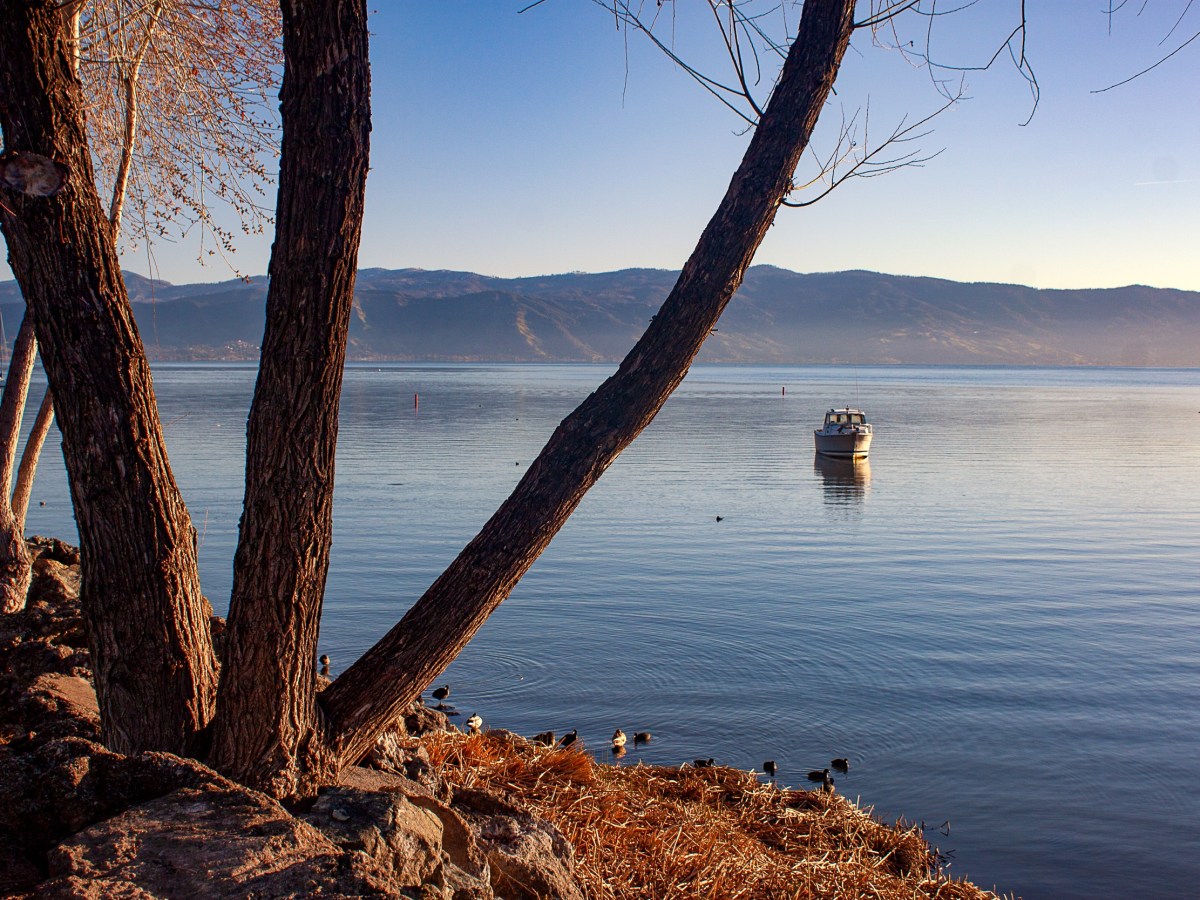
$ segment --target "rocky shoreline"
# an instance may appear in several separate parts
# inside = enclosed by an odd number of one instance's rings
[[[600,766],[581,748],[545,748],[505,731],[463,736],[437,711],[415,705],[381,737],[361,766],[350,768],[312,803],[292,809],[229,780],[199,762],[162,753],[119,755],[102,747],[86,639],[78,611],[79,551],[56,540],[33,538],[34,576],[26,611],[0,618],[0,887],[0,896],[28,898],[171,898],[398,897],[455,900],[502,898],[848,896],[848,883],[863,885],[857,895],[990,899],[993,895],[938,873],[935,856],[916,830],[881,825],[839,796],[775,789],[738,770]],[[697,855],[686,848],[711,825],[727,845]],[[844,859],[812,843],[817,831],[844,845]],[[661,840],[678,828],[674,844]]]

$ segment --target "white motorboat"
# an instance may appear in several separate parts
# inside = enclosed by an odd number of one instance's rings
[[[839,409],[829,409],[825,415],[823,427],[814,431],[816,452],[825,456],[843,459],[866,459],[872,439],[872,426],[868,423],[864,412],[855,408],[844,407]]]

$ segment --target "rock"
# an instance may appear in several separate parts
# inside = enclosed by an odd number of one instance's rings
[[[344,768],[339,776],[339,785],[366,792],[393,791],[402,793],[411,798],[418,795],[435,798],[435,792],[425,785],[412,780],[401,774],[386,772],[377,769],[358,766]]]
[[[320,896],[349,897],[398,897],[399,889],[363,856],[344,852],[315,828],[295,818],[274,800],[239,786],[210,784],[194,788],[184,788],[131,808],[117,816],[91,826],[61,843],[48,856],[51,879],[40,887],[39,897],[128,897],[239,899],[250,897],[281,898]]]
[[[448,718],[444,713],[415,703],[402,716],[403,722],[407,735],[415,737],[432,732],[448,731]]]
[[[0,749],[0,819],[0,845],[12,847],[30,860],[41,861],[48,849],[72,833],[108,818],[127,808],[164,795],[179,788],[204,785],[233,786],[231,782],[197,762],[163,753],[146,753],[131,757],[116,754],[94,742],[76,737],[42,743],[26,740],[26,752],[20,752],[21,741]]]
[[[30,593],[31,599],[43,602],[50,599],[61,601],[74,601],[78,599],[81,585],[81,571],[78,565],[65,564],[57,559],[44,555],[34,559],[32,563],[32,575],[40,584],[31,583]]]
[[[43,879],[44,875],[41,869],[20,848],[10,845],[6,840],[0,843],[0,897],[7,897],[27,891]]]
[[[365,766],[404,777],[423,786],[431,793],[445,800],[449,799],[449,790],[443,787],[432,769],[427,751],[417,738],[408,735],[405,724],[401,720],[380,735],[364,760]],[[438,717],[442,714],[434,712]]]
[[[21,715],[28,726],[41,733],[46,733],[56,725],[63,732],[62,737],[73,734],[90,739],[99,739],[100,715],[95,690],[90,682],[81,677],[56,673],[46,673],[35,679],[23,698],[25,705]]]
[[[214,614],[209,616],[210,628],[210,632],[213,644],[214,654],[219,664],[223,663],[225,656],[228,629],[226,619],[220,616]]]
[[[492,887],[497,896],[512,900],[541,900],[552,897],[558,900],[583,900],[584,895],[573,875],[574,865],[573,850],[569,842],[552,824],[530,814],[506,799],[485,791],[470,789],[456,789],[452,807],[466,816],[489,863]]]
[[[442,850],[452,864],[446,871],[448,887],[452,888],[454,900],[463,900],[467,897],[487,898],[492,896],[490,871],[486,856],[478,844],[473,831],[463,817],[447,805],[424,795],[411,795],[407,797],[411,803],[427,810],[439,818],[442,824]]]
[[[79,548],[56,538],[35,535],[27,538],[27,545],[32,558],[46,557],[68,566],[79,566],[82,562]]]
[[[40,900],[165,900],[165,898],[142,889],[136,885],[116,879],[107,879],[99,881],[75,876],[67,876],[40,884],[36,896]]]
[[[491,898],[487,867],[466,826],[453,812],[427,797],[409,798],[398,792],[366,792],[346,787],[336,787],[324,790],[304,819],[322,831],[344,850],[361,852],[396,885],[423,889],[438,897]],[[449,847],[444,843],[449,834]]]
[[[407,760],[407,735],[402,725],[398,728],[394,726],[387,729],[379,735],[363,762],[370,767],[393,773],[402,773],[404,769],[404,764]]]

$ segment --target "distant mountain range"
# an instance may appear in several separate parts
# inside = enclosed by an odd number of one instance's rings
[[[804,275],[771,266],[754,266],[702,352],[701,362],[783,363],[1067,365],[1200,366],[1200,292],[1134,286],[1110,289],[1042,290],[1017,285],[968,283],[858,271]],[[351,360],[560,362],[620,360],[645,328],[676,280],[675,271],[639,269],[593,274],[578,273],[511,279],[448,271],[366,269],[359,272],[348,354]],[[138,325],[152,360],[247,360],[256,359],[263,328],[267,278],[178,286],[125,273]],[[0,283],[0,312],[9,341],[14,336],[24,308],[15,282]]]

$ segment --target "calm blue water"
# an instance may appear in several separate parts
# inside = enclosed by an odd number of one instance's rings
[[[1200,408],[1200,370],[762,367],[697,367],[647,432],[615,463],[539,562],[445,675],[460,711],[523,733],[575,728],[604,756],[613,729],[653,731],[654,743],[624,758],[671,764],[702,756],[749,769],[776,758],[788,784],[837,755],[852,760],[837,788],[886,817],[923,821],[955,873],[1026,898],[1185,897],[1200,886]],[[394,366],[349,368],[342,413],[334,551],[321,646],[343,667],[402,615],[506,495],[559,420],[612,370],[601,366]],[[240,502],[245,419],[256,375],[251,367],[158,365],[156,381],[173,464],[200,533],[203,586],[220,611],[227,602]],[[815,461],[810,434],[828,405],[863,405],[877,431],[869,467]],[[51,450],[39,476],[29,530],[74,537],[61,459]]]

